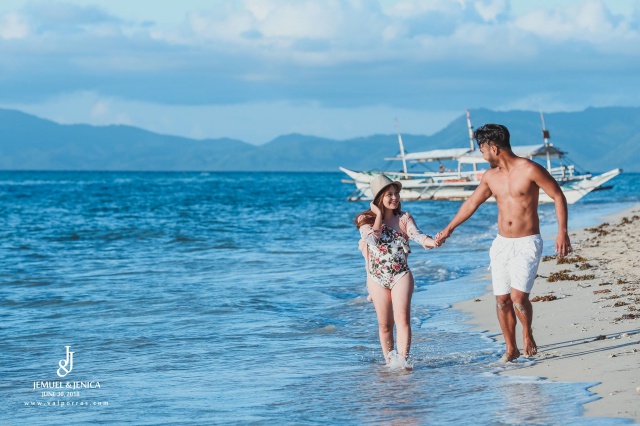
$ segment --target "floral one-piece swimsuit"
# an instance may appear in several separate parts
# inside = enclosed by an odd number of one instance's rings
[[[409,271],[407,260],[410,249],[406,237],[391,227],[383,225],[377,246],[369,246],[369,257],[368,261],[369,271],[374,280],[386,288],[391,289],[398,280]]]
[[[417,228],[413,219],[409,213],[404,213],[401,217],[399,222],[402,228],[406,229],[408,233],[400,232],[383,223],[378,237],[370,225],[363,225],[360,230],[362,238],[360,247],[365,257],[366,261],[368,274],[378,283],[388,289],[392,289],[396,282],[410,270],[407,261],[408,255],[411,251],[408,241],[410,239],[422,244],[423,238],[429,238]]]

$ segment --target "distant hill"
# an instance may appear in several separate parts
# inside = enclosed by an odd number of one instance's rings
[[[234,155],[255,150],[255,146],[234,139],[198,140],[158,134],[130,126],[119,126],[62,125],[17,111],[0,109],[0,169],[20,170],[215,170],[221,164],[231,161]]]
[[[199,140],[158,134],[130,126],[63,125],[14,110],[0,109],[0,170],[49,170],[232,171],[336,171],[341,166],[357,169],[384,168],[384,158],[398,154],[397,136],[392,134],[369,136],[345,140],[336,140],[297,134],[281,136],[259,147],[234,139],[213,139]],[[597,172],[619,167],[630,172],[640,172],[640,167],[636,159],[640,157],[640,108],[613,108],[590,108],[580,112],[545,114],[546,124],[551,133],[551,142],[569,153],[569,157],[586,170]],[[484,109],[471,110],[471,118],[476,127],[489,122],[504,124],[510,129],[514,146],[542,143],[541,125],[539,112],[523,111],[496,112]],[[444,129],[430,136],[406,134],[402,136],[406,151],[412,152],[441,148],[465,147],[469,145],[466,117],[462,114]],[[401,165],[397,163],[390,167],[397,170]]]

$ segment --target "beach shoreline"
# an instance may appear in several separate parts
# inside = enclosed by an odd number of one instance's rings
[[[640,362],[640,254],[640,204],[608,216],[601,225],[569,232],[574,250],[560,265],[556,256],[546,256],[541,263],[531,297],[533,304],[533,332],[539,350],[534,363],[511,363],[514,367],[506,370],[502,374],[539,377],[559,382],[573,382],[596,383],[588,388],[598,398],[584,405],[584,415],[590,417],[612,417],[629,418],[640,424],[640,375],[636,373]],[[495,313],[493,293],[489,292],[477,298],[454,304],[453,308],[466,312],[472,317],[467,322],[477,331],[482,331],[500,343],[503,339]],[[522,344],[521,327],[518,323],[517,339],[520,349]],[[486,282],[490,287],[490,276]]]

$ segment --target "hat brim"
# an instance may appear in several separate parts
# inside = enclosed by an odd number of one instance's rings
[[[380,189],[374,198],[373,202],[377,201],[380,196],[391,186],[396,186],[399,193],[402,189],[402,185],[401,182],[397,181],[393,181]]]

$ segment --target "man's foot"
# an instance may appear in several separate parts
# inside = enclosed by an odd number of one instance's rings
[[[516,349],[516,350],[511,352],[507,352],[502,356],[498,362],[499,363],[507,363],[513,361],[518,358],[520,357],[521,353]]]
[[[533,340],[533,336],[529,337],[531,338],[524,338],[523,347],[524,356],[527,357],[532,357],[537,354],[537,346],[534,339]]]

